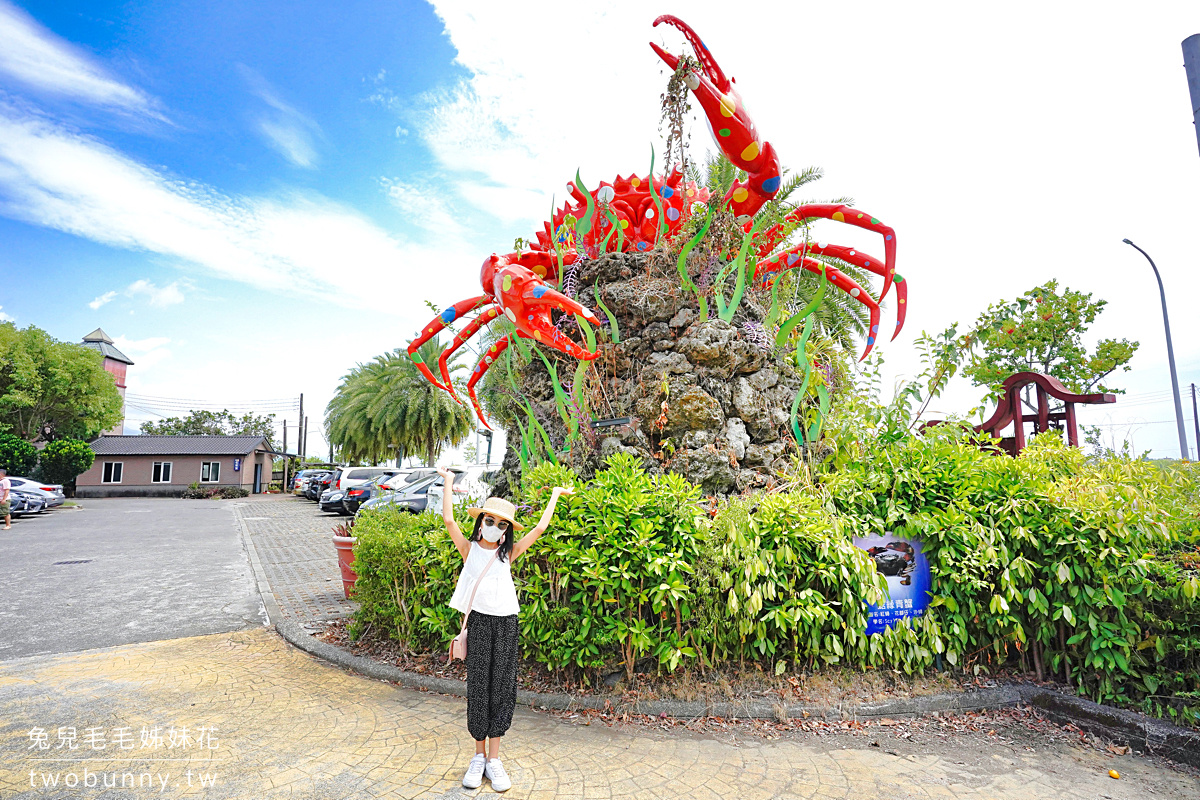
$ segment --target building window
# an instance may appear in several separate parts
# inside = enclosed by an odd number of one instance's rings
[[[201,482],[219,482],[220,462],[202,462]]]
[[[152,483],[171,483],[172,462],[153,462],[152,473]]]
[[[103,462],[103,470],[102,483],[121,483],[123,468],[123,462]]]

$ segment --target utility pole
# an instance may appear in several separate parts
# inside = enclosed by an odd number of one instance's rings
[[[282,451],[284,455],[283,462],[283,488],[286,493],[290,493],[289,468],[291,465],[291,460],[287,454],[287,424],[286,419],[283,422]]]
[[[1181,460],[1187,460],[1189,453],[1183,415],[1168,318],[1165,294],[1162,281],[1156,266],[1150,256],[1143,250],[1127,238],[1122,241],[1137,250],[1149,261],[1157,280],[1159,288],[1164,320],[1169,366],[1181,456]]]
[[[308,436],[308,419],[306,415],[303,419],[303,448],[301,455],[302,461],[306,456],[306,451]]]
[[[305,421],[304,410],[304,396],[301,392],[299,399],[299,412],[297,430],[297,451],[303,461],[306,450],[306,442],[305,431],[302,431]]]
[[[1200,148],[1200,34],[1195,34],[1182,41],[1182,45],[1184,60],[1184,66],[1188,82],[1194,125],[1196,129],[1197,143]]]
[[[1192,382],[1191,387],[1193,410],[1193,419],[1196,433],[1197,451],[1196,455],[1198,460],[1200,460],[1200,417],[1197,413],[1197,398],[1196,385]]]

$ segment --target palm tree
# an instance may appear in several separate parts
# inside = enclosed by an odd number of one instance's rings
[[[425,380],[402,347],[364,364],[358,364],[344,377],[335,395],[326,408],[326,428],[329,441],[341,450],[344,458],[378,462],[393,456],[393,449],[422,455],[431,467],[445,445],[458,445],[472,430],[471,411]],[[426,363],[437,363],[442,345],[435,339],[420,347],[420,354]],[[456,355],[449,363],[452,378],[462,366]]]

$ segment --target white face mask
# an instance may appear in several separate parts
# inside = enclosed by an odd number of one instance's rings
[[[491,525],[483,525],[481,528],[481,535],[484,540],[490,543],[494,543],[500,540],[504,532],[497,526]]]

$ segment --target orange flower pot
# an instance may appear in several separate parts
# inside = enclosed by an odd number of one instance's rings
[[[333,540],[337,553],[345,597],[350,600],[357,576],[353,569],[354,557],[353,547],[356,541],[356,537],[345,537],[334,535]]]

